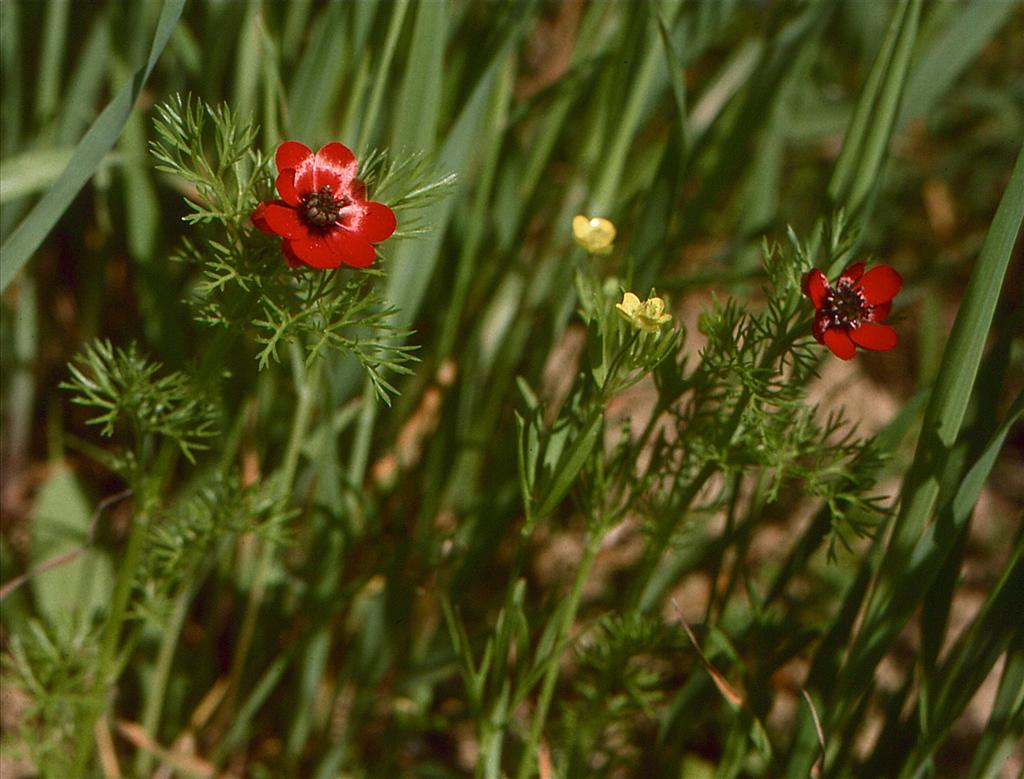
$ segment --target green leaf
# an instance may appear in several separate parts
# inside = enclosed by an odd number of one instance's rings
[[[676,118],[678,122],[677,133],[677,140],[683,157],[685,157],[689,144],[687,133],[687,104],[684,68],[674,45],[663,13],[659,12],[657,16],[658,29],[668,71],[668,80],[671,87],[676,109]]]
[[[113,146],[133,111],[135,103],[178,21],[186,0],[165,0],[146,64],[139,68],[97,119],[79,144],[63,175],[37,204],[0,248],[0,290],[5,289],[43,241]]]
[[[433,150],[440,117],[444,68],[443,59],[447,26],[447,2],[427,2],[418,5],[405,74],[396,104],[401,107],[397,114],[390,146],[394,152],[402,155]]]
[[[925,115],[929,110],[993,39],[1015,8],[1015,2],[968,2],[957,4],[956,14],[920,55],[912,68],[906,87],[906,92],[896,126],[901,127],[911,120]]]
[[[64,55],[66,51],[66,34],[70,5],[69,0],[52,0],[46,6],[47,10],[38,80],[38,88],[36,94],[36,119],[44,125],[53,119],[59,103],[59,87]]]
[[[327,142],[327,138],[317,138],[317,134],[325,132],[324,117],[332,106],[346,76],[345,65],[345,54],[338,50],[339,31],[345,27],[345,14],[349,5],[342,3],[332,3],[325,8],[311,27],[310,37],[303,48],[302,59],[291,69],[294,73],[288,91],[288,117],[284,129],[294,138],[315,146],[315,140]]]
[[[61,176],[73,154],[73,148],[48,148],[47,149],[29,150],[0,162],[0,203],[7,203],[51,186]]]
[[[0,6],[0,64],[3,74],[3,88],[0,92],[0,99],[3,109],[0,113],[0,150],[5,154],[11,154],[20,144],[23,121],[27,112],[24,110],[22,90],[23,74],[22,68],[24,59],[21,31],[21,12],[29,10],[22,4],[3,2]]]
[[[374,132],[382,99],[389,81],[390,68],[410,0],[397,0],[389,6],[390,14],[387,35],[382,53],[379,57],[375,54],[376,77],[365,110],[358,119],[359,127],[358,141],[355,148],[358,154],[364,154],[368,151],[367,146]]]
[[[882,165],[895,127],[897,114],[908,72],[910,59],[916,39],[922,0],[902,0],[900,6],[894,11],[888,32],[877,55],[858,103],[828,190],[829,197],[836,209],[844,208],[848,213],[862,215],[868,200],[878,185]]]
[[[74,70],[61,101],[62,107],[55,140],[58,145],[72,144],[79,140],[95,115],[100,92],[105,86],[111,51],[111,25],[105,10],[97,14],[89,34],[75,63]]]
[[[106,609],[109,605],[114,581],[112,565],[107,555],[91,547],[73,560],[34,575],[30,581],[39,612],[56,628],[71,630],[73,619],[88,621],[95,612]],[[57,463],[38,493],[32,513],[32,565],[36,566],[85,546],[89,540],[92,507],[72,471],[62,463]]]
[[[938,675],[943,683],[936,696],[936,703],[932,709],[934,720],[924,724],[924,730],[915,741],[914,747],[901,775],[907,779],[926,776],[920,768],[929,763],[936,750],[1005,649],[1012,633],[1007,627],[1019,621],[1024,609],[1024,540],[1019,540],[1004,574],[987,600],[979,616],[961,636],[950,652]]]
[[[388,298],[400,311],[398,319],[403,324],[413,321],[417,315],[438,260],[445,231],[458,199],[456,192],[422,210],[420,219],[431,226],[431,232],[421,241],[400,243],[389,270]],[[467,173],[476,151],[475,143],[489,106],[491,93],[496,87],[506,57],[510,52],[513,36],[509,35],[510,40],[500,49],[478,81],[448,134],[437,160],[438,169],[462,177]]]
[[[1001,766],[1024,736],[1024,631],[1018,626],[1013,641],[1008,651],[1002,675],[988,722],[975,751],[974,757],[967,775],[967,779],[979,779],[997,776]]]
[[[945,354],[926,413],[914,461],[907,476],[895,533],[883,564],[883,576],[895,574],[903,565],[928,520],[939,492],[939,480],[946,458],[956,442],[975,381],[1004,279],[1024,217],[1024,149],[1020,154],[968,284],[945,350]]]
[[[579,432],[567,450],[562,454],[552,475],[550,483],[544,496],[539,500],[536,510],[532,513],[535,518],[541,518],[552,512],[570,489],[575,479],[599,438],[603,420],[602,414],[595,414]]]

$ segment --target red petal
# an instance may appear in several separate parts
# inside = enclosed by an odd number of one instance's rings
[[[824,334],[824,343],[834,355],[844,360],[849,360],[856,354],[856,346],[845,330],[838,328],[832,328],[826,330]]]
[[[328,242],[326,237],[314,236],[308,236],[290,242],[292,251],[302,262],[315,268],[326,269],[337,268],[341,263],[341,258]]]
[[[854,343],[863,348],[875,351],[888,351],[895,347],[898,341],[896,332],[890,326],[872,323],[864,323],[850,331],[850,337]]]
[[[307,161],[294,170],[294,187],[296,191],[300,196],[317,191],[314,185],[314,175],[315,167],[314,163],[315,157],[310,157]]]
[[[286,239],[281,242],[281,248],[289,267],[295,268],[304,264],[300,258],[295,253],[291,247],[290,242]]]
[[[363,182],[358,179],[353,179],[350,184],[348,196],[351,200],[360,201],[366,201],[366,188]]]
[[[866,302],[873,307],[889,302],[900,290],[902,286],[902,278],[892,267],[885,265],[879,265],[867,272],[860,280],[859,287],[863,291]]]
[[[397,226],[396,217],[389,207],[381,203],[375,202],[352,203],[343,210],[341,222],[348,231],[357,235],[363,240],[373,243],[384,241],[393,234]]]
[[[356,174],[357,164],[354,154],[341,143],[334,142],[324,146],[317,152],[315,160],[313,188],[317,190],[324,186],[330,186],[335,193],[347,193],[350,185]]]
[[[296,211],[287,205],[269,204],[263,211],[263,217],[272,232],[286,238],[293,239],[302,238],[308,236],[309,230],[301,221]]]
[[[888,302],[870,308],[870,321],[877,322],[883,322],[889,315],[891,311],[892,303]]]
[[[278,148],[275,155],[275,162],[279,171],[286,169],[297,169],[304,162],[313,155],[313,151],[303,144],[295,141],[285,141]]]
[[[372,264],[376,256],[373,246],[362,237],[344,230],[336,230],[328,234],[325,239],[328,244],[343,264],[358,268],[365,268]]]
[[[846,267],[839,277],[851,281],[856,281],[862,277],[865,265],[863,262],[856,262]]]
[[[822,271],[816,268],[803,275],[802,286],[804,294],[808,295],[816,309],[820,308],[824,300],[826,294],[830,287],[829,283]]]
[[[283,201],[291,206],[296,207],[300,204],[301,199],[295,187],[295,176],[296,174],[294,169],[284,169],[278,175],[276,181],[276,188]]]
[[[265,213],[265,209],[270,205],[274,204],[274,201],[268,201],[259,204],[252,214],[250,218],[255,227],[265,233],[272,233],[274,232],[266,222]]]

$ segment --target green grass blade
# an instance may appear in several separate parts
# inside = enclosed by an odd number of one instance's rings
[[[925,115],[1001,29],[1013,11],[1015,4],[1011,2],[970,2],[958,5],[955,16],[927,47],[916,62],[907,81],[906,92],[896,126],[901,127],[911,120]]]
[[[17,299],[12,305],[13,321],[4,319],[4,396],[3,423],[6,452],[5,456],[6,466],[14,471],[25,466],[30,447],[33,425],[36,420],[33,412],[38,392],[36,375],[32,368],[37,362],[40,346],[39,309],[40,298],[37,294],[36,280],[32,277],[27,277]],[[50,456],[56,460],[64,454],[54,446]]]
[[[302,58],[294,69],[294,75],[288,91],[288,117],[283,130],[292,138],[311,145],[330,140],[325,137],[319,137],[317,133],[325,133],[325,117],[332,106],[344,80],[346,57],[336,50],[340,30],[344,29],[346,5],[342,3],[333,3],[320,13],[312,27],[313,31],[311,38],[306,44]]]
[[[95,107],[108,72],[111,42],[110,24],[106,13],[101,13],[94,21],[87,40],[75,63],[74,70],[62,101],[63,109],[58,122],[56,141],[59,145],[70,145],[77,142],[95,115]]]
[[[391,151],[400,155],[433,150],[439,124],[444,67],[443,60],[447,20],[447,3],[420,3],[417,9],[409,55],[397,103],[402,108],[396,116],[391,141]],[[404,13],[404,9],[396,9],[395,13]]]
[[[909,69],[909,64],[916,40],[920,17],[922,0],[911,0],[910,6],[904,19],[895,50],[877,103],[872,113],[871,129],[865,138],[862,148],[863,157],[851,185],[851,190],[844,204],[853,214],[859,212],[879,185],[883,163],[895,128],[896,119]]]
[[[684,67],[676,51],[666,19],[662,13],[658,13],[657,19],[658,29],[668,72],[668,77],[675,104],[678,126],[678,141],[684,159],[689,146],[689,142],[687,130],[687,93],[684,75]]]
[[[907,77],[910,58],[916,38],[921,8],[921,0],[905,0],[894,10],[889,29],[876,58],[858,103],[828,190],[830,200],[836,208],[843,207],[849,212],[860,213],[877,184],[884,156],[893,132],[900,101]]]
[[[829,185],[829,194],[833,202],[842,202],[844,196],[850,189],[865,138],[870,131],[873,110],[882,89],[882,85],[893,55],[902,25],[906,16],[909,0],[901,0],[899,7],[895,8],[885,37],[878,51],[858,101]]]
[[[125,125],[119,144],[124,153],[125,161],[121,171],[123,176],[128,246],[132,255],[138,262],[148,262],[154,254],[160,226],[160,208],[148,162],[147,151],[146,128],[141,114],[132,114]]]
[[[946,349],[945,355],[925,417],[913,463],[907,475],[892,537],[881,561],[877,584],[863,625],[850,652],[844,687],[848,689],[863,687],[886,648],[909,616],[909,612],[898,615],[892,614],[891,602],[901,600],[898,594],[906,589],[906,574],[923,555],[922,532],[928,529],[930,536],[938,532],[935,523],[927,527],[936,505],[946,461],[957,440],[999,297],[1000,290],[1024,216],[1024,156],[1021,152],[969,282]],[[978,472],[968,477],[952,502],[952,511],[968,513],[977,497],[983,475]]]
[[[484,133],[478,136],[478,144],[484,157],[466,228],[466,235],[461,247],[457,262],[452,290],[446,309],[444,323],[438,347],[438,353],[442,359],[450,357],[453,351],[470,287],[477,267],[488,221],[487,216],[492,205],[494,181],[499,166],[503,139],[505,133],[515,76],[515,62],[509,57],[501,74],[492,98]]]
[[[384,93],[388,83],[390,68],[395,52],[398,40],[409,5],[409,0],[398,0],[390,8],[390,15],[383,53],[375,66],[377,73],[365,112],[359,119],[359,127],[358,140],[355,147],[358,154],[365,154],[376,127],[377,118]]]
[[[1018,624],[1013,640],[1009,648],[996,697],[986,726],[978,745],[966,779],[989,779],[998,776],[999,771],[1014,748],[1024,737],[1024,632]]]
[[[270,34],[265,25],[265,20],[261,19],[258,29],[264,51],[261,64],[262,76],[262,90],[261,123],[263,150],[269,157],[283,138],[280,126],[281,107],[285,105],[284,90],[281,74],[281,57],[279,44]]]
[[[602,173],[595,187],[590,203],[588,214],[609,214],[615,204],[628,153],[633,146],[635,136],[654,96],[660,95],[668,79],[664,51],[650,40],[646,48],[646,55],[638,70],[633,76],[625,105],[618,110],[618,123],[600,167]],[[611,90],[608,95],[609,103],[621,103],[621,93]],[[608,105],[608,114],[616,117],[616,112]],[[658,33],[644,30],[648,38]]]
[[[1012,631],[1006,628],[1019,620],[1024,611],[1024,537],[1017,542],[1016,548],[1003,577],[987,600],[980,615],[956,643],[939,674],[944,683],[937,696],[936,704],[933,708],[935,720],[929,723],[926,732],[920,735],[905,765],[902,776],[908,779],[925,775],[918,768],[926,765],[1006,647]]]
[[[388,297],[400,310],[400,321],[407,324],[416,317],[437,262],[445,229],[454,209],[457,198],[454,193],[423,210],[421,218],[424,223],[431,225],[432,231],[421,242],[401,244],[392,263],[388,281]],[[438,170],[464,177],[477,153],[475,141],[479,134],[501,71],[522,26],[520,24],[508,37],[478,81],[446,138],[438,156]]]
[[[41,55],[35,109],[37,125],[44,126],[54,118],[59,104],[59,88],[66,44],[66,34],[70,4],[69,0],[51,0],[46,7],[47,11],[43,39],[43,49]]]
[[[19,147],[24,113],[22,101],[22,56],[20,14],[23,6],[12,2],[0,3],[0,67],[0,75],[2,75],[2,90],[0,90],[0,105],[2,112],[0,139],[0,151],[5,156],[12,153]]]
[[[185,0],[165,0],[147,61],[124,86],[95,122],[80,143],[62,178],[51,188],[0,248],[0,290],[5,289],[39,246],[78,193],[98,167],[103,157],[113,146],[130,116],[137,98],[154,67],[182,13]]]
[[[35,192],[44,190],[55,182],[67,166],[73,155],[73,148],[49,148],[38,150],[30,150],[4,160],[0,165],[0,203],[8,203]]]
[[[265,57],[267,53],[263,49],[263,40],[260,3],[253,3],[248,6],[238,40],[238,47],[236,51],[234,79],[232,98],[233,108],[243,116],[255,113],[256,100],[261,72],[259,65],[261,57]]]
[[[966,411],[1002,286],[1024,218],[1024,149],[1018,156],[1008,184],[969,281],[949,339],[932,398],[926,411],[921,438],[908,479],[908,490],[904,498],[892,545],[893,554],[909,547],[925,523],[938,492],[937,476],[941,471],[936,462],[936,456],[949,451],[955,443]]]
[[[287,6],[287,12],[281,42],[281,50],[286,54],[297,51],[309,26],[309,17],[313,0],[291,0]]]
[[[591,453],[602,429],[603,417],[597,414],[583,426],[570,446],[563,454],[554,470],[547,491],[539,498],[537,507],[530,513],[534,519],[543,518],[552,512],[560,501],[564,498],[573,484],[577,475]]]

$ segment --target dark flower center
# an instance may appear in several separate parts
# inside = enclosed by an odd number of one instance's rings
[[[849,329],[855,328],[865,321],[870,321],[871,307],[867,302],[863,292],[854,281],[848,279],[840,278],[832,289],[827,292],[820,309],[828,318],[830,327],[843,327]]]
[[[341,211],[351,201],[346,197],[336,198],[330,186],[326,185],[315,192],[308,193],[302,197],[299,209],[301,217],[305,223],[311,227],[324,228],[337,222]]]

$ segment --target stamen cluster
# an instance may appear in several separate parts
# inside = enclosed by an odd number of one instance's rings
[[[833,288],[829,289],[825,295],[820,312],[829,319],[829,326],[851,328],[858,327],[863,321],[871,321],[872,309],[868,304],[862,290],[855,286],[851,279],[841,277]]]
[[[317,191],[302,196],[300,208],[300,214],[302,218],[309,226],[322,228],[337,221],[342,210],[349,202],[348,198],[335,198],[332,189],[329,185],[324,185]]]

